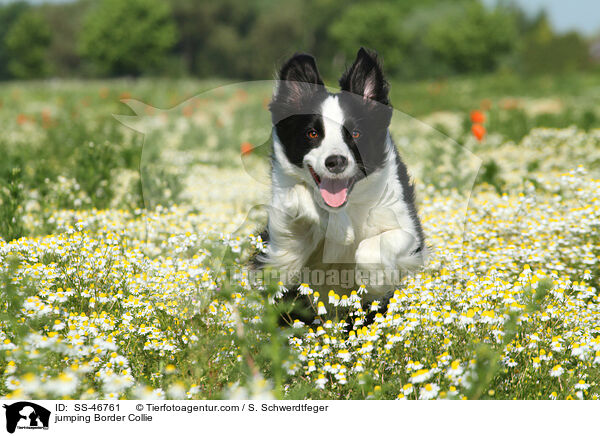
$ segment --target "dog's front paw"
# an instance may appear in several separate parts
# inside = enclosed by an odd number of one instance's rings
[[[372,283],[371,278],[376,274],[378,269],[381,269],[381,258],[380,235],[365,239],[360,242],[355,254],[356,269],[355,270],[355,280],[358,285],[364,285],[370,290]]]
[[[381,297],[393,287],[398,285],[398,281],[404,272],[417,269],[423,265],[424,249],[419,250],[420,242],[413,235],[400,229],[394,229],[361,241],[356,251],[355,260],[356,260],[355,279],[357,284],[366,286],[372,297]]]
[[[356,264],[361,268],[367,268],[382,263],[381,250],[381,234],[373,237],[365,239],[360,242],[356,251],[355,258]]]
[[[356,251],[356,262],[359,269],[385,268],[386,269],[413,268],[422,262],[422,256],[418,255],[420,243],[415,236],[401,229],[394,229],[361,241]]]
[[[381,234],[381,256],[383,264],[388,268],[397,269],[402,269],[411,270],[422,266],[424,262],[424,250],[421,241],[412,234],[401,229],[395,229]]]

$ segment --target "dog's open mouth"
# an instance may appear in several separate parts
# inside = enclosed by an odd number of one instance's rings
[[[335,208],[343,206],[347,201],[348,196],[353,184],[354,178],[337,179],[321,177],[315,172],[313,168],[309,165],[308,168],[313,178],[319,189],[324,202],[329,206]]]

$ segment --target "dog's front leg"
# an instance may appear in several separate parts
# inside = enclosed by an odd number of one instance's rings
[[[268,263],[275,267],[280,269],[291,275],[298,273],[306,264],[307,260],[313,252],[324,235],[324,227],[321,222],[321,217],[315,205],[310,192],[304,185],[299,184],[289,189],[278,192],[278,198],[272,203],[269,213],[269,232],[270,238],[268,252]]]
[[[424,261],[423,250],[419,250],[420,243],[414,235],[401,229],[393,229],[361,241],[356,251],[356,281],[360,284],[364,284],[370,292],[378,296],[388,291],[391,284],[385,282],[386,274],[396,270],[402,272],[415,269],[423,265]]]

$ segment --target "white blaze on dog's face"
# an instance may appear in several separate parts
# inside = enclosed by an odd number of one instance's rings
[[[332,208],[339,208],[346,204],[349,192],[357,179],[358,168],[353,155],[344,138],[344,115],[337,96],[329,96],[323,102],[320,109],[322,124],[322,139],[319,145],[308,152],[303,159],[303,163],[310,173],[325,205]],[[319,135],[319,132],[310,130],[309,135]]]
[[[295,55],[281,69],[279,83],[270,106],[275,132],[275,159],[290,174],[313,187],[315,200],[321,207],[331,211],[343,208],[350,200],[353,187],[370,174],[383,166],[387,157],[386,140],[392,109],[388,104],[387,85],[375,56],[361,48],[355,62],[340,79],[341,92],[336,94],[329,93],[325,88],[318,72],[314,59],[308,55]]]

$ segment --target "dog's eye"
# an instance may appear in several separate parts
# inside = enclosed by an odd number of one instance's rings
[[[318,138],[319,134],[318,133],[315,129],[311,129],[307,131],[307,135],[310,139],[314,139]]]
[[[353,130],[352,133],[352,137],[355,139],[357,139],[361,136],[361,132],[357,130]]]

